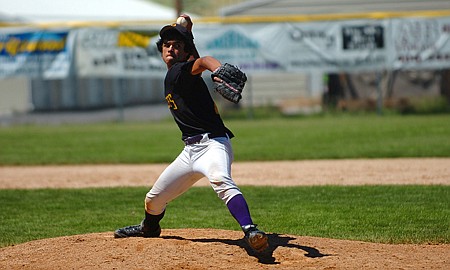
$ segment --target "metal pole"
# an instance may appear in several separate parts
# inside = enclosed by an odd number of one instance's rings
[[[253,98],[252,79],[251,81],[252,76],[248,76],[246,91],[247,89],[248,112],[247,117],[249,119],[253,119],[254,117],[254,113]]]
[[[125,87],[126,82],[124,78],[120,78],[119,81],[119,86],[117,96],[118,105],[117,109],[118,115],[118,122],[124,122],[124,105],[123,98],[125,90],[126,85]]]
[[[176,15],[175,13],[175,18],[179,18],[177,17],[182,14],[183,8],[183,1],[181,0],[175,0],[175,9]]]
[[[383,101],[382,81],[382,72],[380,71],[378,72],[377,73],[377,92],[378,96],[377,101],[377,113],[378,115],[382,115]]]

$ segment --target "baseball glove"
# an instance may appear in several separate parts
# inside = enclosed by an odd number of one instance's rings
[[[215,84],[213,89],[226,99],[236,104],[239,102],[242,97],[241,94],[247,80],[246,75],[236,66],[225,63],[215,70],[211,75],[212,80]]]

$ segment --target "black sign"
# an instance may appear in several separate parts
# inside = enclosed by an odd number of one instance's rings
[[[361,50],[380,49],[384,48],[384,28],[381,26],[366,25],[364,26],[345,26],[342,28],[343,46],[343,50]]]

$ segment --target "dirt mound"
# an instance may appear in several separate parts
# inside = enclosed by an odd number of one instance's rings
[[[260,255],[250,250],[242,238],[242,232],[210,229],[163,230],[161,238],[141,238],[113,239],[112,232],[96,234],[79,235],[39,240],[0,249],[0,269],[7,269],[448,269],[450,265],[450,245],[393,245],[297,236],[269,233],[270,249]]]

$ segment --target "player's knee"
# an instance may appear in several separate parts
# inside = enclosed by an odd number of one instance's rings
[[[234,184],[233,180],[232,180],[230,175],[220,171],[216,171],[218,172],[210,172],[207,176],[211,184],[218,186],[220,186]]]
[[[228,188],[220,190],[216,190],[216,192],[219,198],[226,204],[235,196],[243,193],[236,187],[231,187],[233,188]]]

